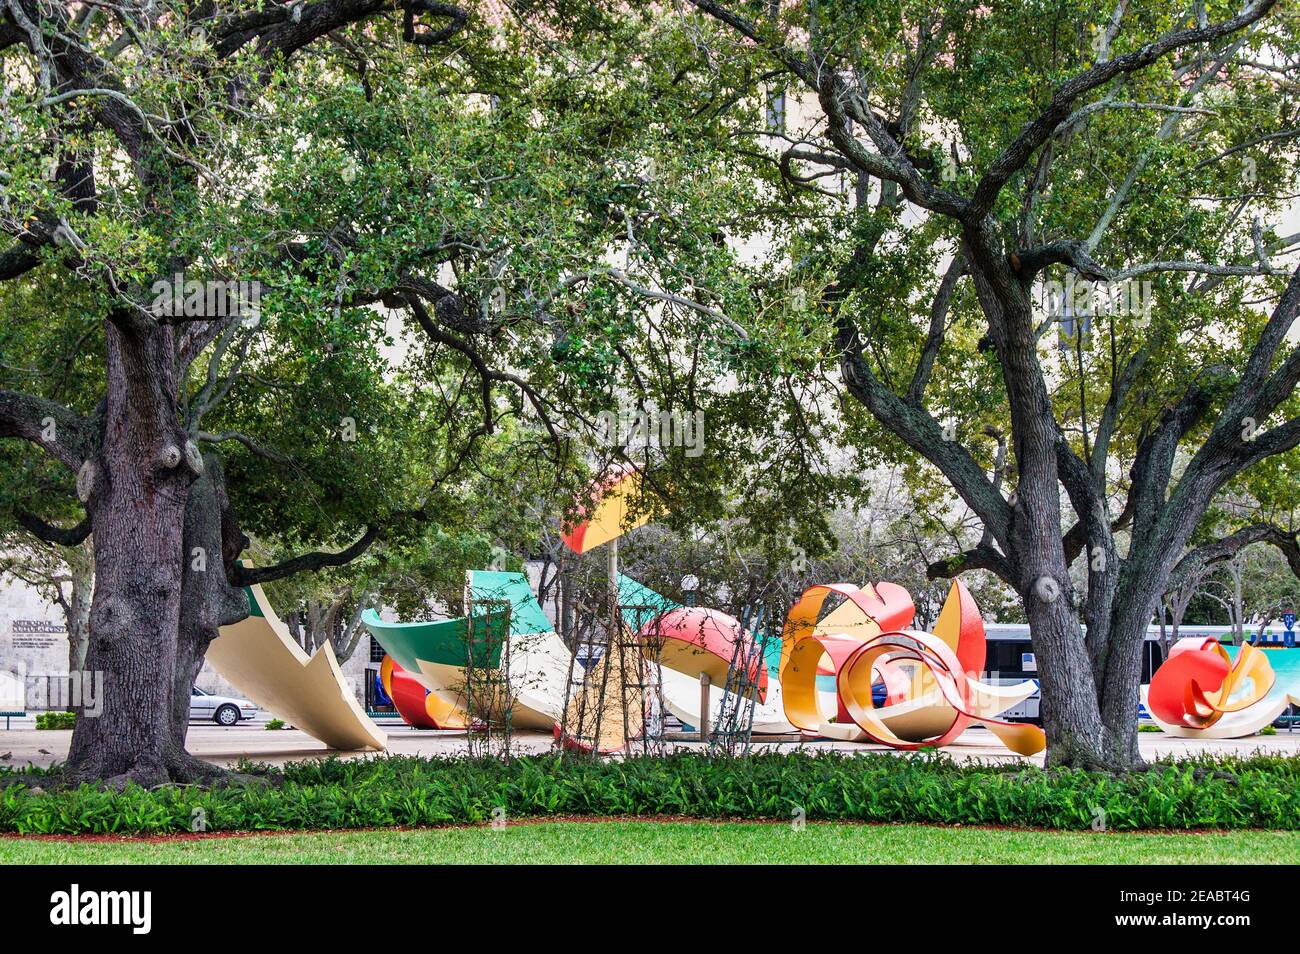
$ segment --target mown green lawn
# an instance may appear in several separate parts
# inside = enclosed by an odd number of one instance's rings
[[[1097,834],[895,825],[808,824],[802,831],[776,824],[611,821],[520,824],[498,829],[487,827],[218,837],[184,841],[64,841],[0,837],[0,862],[9,864],[54,863],[230,864],[397,863],[864,863],[1110,863],[1133,864],[1204,863],[1300,863],[1300,832],[1245,831],[1207,834]]]

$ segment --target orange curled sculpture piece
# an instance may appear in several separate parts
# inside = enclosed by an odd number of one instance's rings
[[[882,582],[873,587],[868,583],[866,589],[847,583],[818,584],[808,588],[788,613],[783,633],[781,668],[782,674],[795,644],[809,636],[832,632],[860,641],[885,631],[905,628],[913,621],[915,609],[912,599],[905,589],[892,583]],[[826,599],[834,595],[844,597],[844,603],[818,621]]]
[[[1190,637],[1181,639],[1173,646],[1166,661],[1154,672],[1147,694],[1147,705],[1153,716],[1163,723],[1191,729],[1208,729],[1229,713],[1242,711],[1263,699],[1273,687],[1276,677],[1264,652],[1251,645],[1242,646],[1234,662],[1225,649],[1213,637]]]
[[[1006,747],[1021,755],[1032,755],[1045,748],[1045,736],[1037,726],[1001,721],[987,714],[978,690],[979,683],[962,670],[957,656],[941,638],[916,630],[885,634],[858,647],[841,668],[836,678],[839,696],[851,719],[874,741],[901,749],[915,750],[924,746],[942,746],[950,743],[976,721],[997,735]],[[923,705],[914,707],[904,719],[901,711],[887,724],[888,710],[905,710],[911,700],[877,709],[872,704],[869,679],[861,673],[870,673],[884,661],[892,667],[907,659],[918,663],[924,674],[921,682],[933,685],[940,699],[931,698],[933,690],[921,694]]]
[[[817,686],[818,670],[829,670],[833,675],[861,643],[851,637],[818,634],[798,640],[790,651],[781,673],[781,683],[787,720],[802,732],[817,734],[828,721]],[[847,717],[847,711],[841,706],[835,715],[842,723]],[[831,666],[822,665],[823,657],[829,657]]]
[[[818,733],[829,722],[816,683],[817,675],[835,675],[856,647],[886,630],[906,627],[912,622],[915,612],[914,604],[906,590],[894,584],[883,582],[863,588],[847,583],[818,584],[808,588],[788,613],[783,633],[780,673],[787,718],[794,726],[807,733]],[[897,698],[903,677],[885,668],[874,674],[890,688],[890,695]],[[837,700],[836,719],[842,726],[850,717],[841,700]],[[843,602],[823,616],[822,610],[830,597],[841,597]]]
[[[885,582],[862,589],[847,583],[811,586],[790,611],[783,636],[782,684],[788,721],[806,733],[849,739],[866,738],[895,748],[910,749],[949,744],[974,722],[985,725],[1012,751],[1029,756],[1045,749],[1045,735],[1037,726],[1003,721],[995,717],[1037,690],[1032,681],[1006,687],[986,684],[978,680],[985,661],[985,632],[975,601],[961,581],[954,581],[932,635],[907,628],[914,616],[913,602],[903,588]],[[835,673],[835,720],[831,720],[815,683],[819,669]],[[887,692],[883,706],[874,705],[871,685],[882,681]],[[822,607],[833,593],[844,601],[823,616]]]

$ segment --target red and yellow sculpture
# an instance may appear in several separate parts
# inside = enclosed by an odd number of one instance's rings
[[[753,638],[735,618],[718,610],[699,607],[678,607],[660,615],[642,627],[641,638],[649,647],[658,643],[656,656],[663,666],[698,680],[701,675],[708,675],[712,684],[721,687],[726,685],[730,675],[754,690],[759,703],[766,701],[768,692],[768,673],[759,648]],[[738,664],[738,672],[732,674],[732,666]]]
[[[634,467],[626,464],[613,466],[589,489],[589,499],[580,507],[573,525],[566,528],[562,536],[563,543],[575,553],[583,554],[612,541],[648,522],[653,515],[650,509],[638,505],[644,497],[642,473]]]
[[[972,724],[984,724],[1011,750],[1023,755],[1035,755],[1047,746],[1043,730],[1033,725],[1003,721],[995,717],[1037,691],[1032,680],[1008,687],[980,682],[986,651],[984,626],[973,597],[960,581],[954,581],[932,634],[910,628],[916,608],[904,588],[886,582],[862,588],[848,584],[823,584],[808,588],[789,613],[783,634],[781,681],[787,719],[805,733],[847,740],[867,739],[902,750],[950,744]],[[835,675],[835,691],[829,703],[817,686],[818,673]],[[881,682],[886,697],[882,706],[873,704],[872,686]],[[830,596],[841,597],[842,603],[823,616],[822,609]]]
[[[406,723],[416,728],[433,729],[463,729],[469,726],[468,716],[462,709],[445,701],[431,691],[416,677],[402,668],[391,656],[385,655],[380,666],[380,680],[384,691]]]
[[[1032,755],[1046,748],[1045,735],[1037,726],[1002,721],[996,717],[1038,690],[1033,680],[1004,688],[979,680],[985,661],[985,634],[978,608],[965,586],[955,581],[932,634],[910,629],[916,611],[909,593],[897,584],[827,584],[809,587],[788,614],[783,634],[779,681],[769,679],[761,654],[737,621],[714,610],[678,607],[659,616],[642,630],[641,639],[658,642],[650,651],[662,663],[663,696],[674,714],[685,709],[668,701],[704,674],[721,686],[740,660],[759,709],[754,723],[845,740],[869,740],[907,750],[949,744],[973,723],[984,724],[1017,754]],[[564,533],[564,544],[579,554],[617,541],[620,536],[649,519],[650,513],[633,505],[643,496],[640,473],[629,466],[615,469],[596,484],[575,525]],[[612,738],[582,743],[614,752],[643,728],[639,712],[629,721],[627,700],[621,700],[621,712],[599,712],[597,724],[610,730]],[[629,640],[618,639],[608,655],[621,676],[639,669],[645,660],[619,651]],[[818,674],[835,678],[835,692],[819,692]],[[871,689],[876,682],[884,684],[884,705],[875,707]],[[610,555],[610,580],[617,578],[615,549]],[[833,596],[842,602],[823,615],[826,601]],[[581,723],[571,701],[569,725]]]
[[[1230,713],[1242,712],[1264,699],[1272,690],[1276,677],[1264,652],[1252,645],[1242,645],[1234,661],[1225,648],[1214,637],[1189,637],[1181,639],[1172,647],[1166,660],[1154,673],[1147,691],[1146,705],[1157,722],[1172,727],[1201,730],[1209,729]],[[1262,722],[1266,724],[1273,716],[1269,713]]]

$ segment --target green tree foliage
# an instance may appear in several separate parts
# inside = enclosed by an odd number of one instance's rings
[[[695,102],[758,101],[783,89],[791,105],[786,129],[757,126],[740,111],[723,114],[719,131],[740,155],[764,154],[782,179],[754,200],[774,242],[770,272],[754,288],[758,334],[781,340],[780,304],[797,287],[818,320],[782,354],[791,362],[810,356],[844,394],[844,423],[864,463],[902,465],[937,524],[964,528],[952,556],[930,567],[937,577],[979,568],[1000,576],[1021,595],[1044,672],[1044,705],[1053,761],[1124,766],[1137,761],[1134,724],[1141,639],[1178,560],[1187,558],[1204,515],[1300,442],[1300,356],[1286,339],[1300,295],[1294,260],[1299,238],[1282,228],[1296,185],[1295,13],[1275,2],[1181,6],[1119,2],[939,3],[860,0],[845,2],[732,3],[692,0],[682,26],[695,40],[679,71],[698,80]],[[1109,306],[1087,294],[1095,285],[1123,295]],[[1265,509],[1288,490],[1260,488]],[[1294,522],[1273,528],[1296,542]]]
[[[798,524],[796,501],[836,489],[838,478],[788,460],[821,454],[815,443],[788,448],[754,440],[773,419],[797,419],[802,407],[765,339],[743,331],[757,305],[748,288],[762,268],[744,260],[735,243],[755,237],[750,180],[717,135],[696,135],[716,120],[671,95],[676,83],[667,65],[690,41],[678,27],[638,16],[597,19],[564,4],[544,27],[530,5],[328,2],[267,6],[247,0],[195,8],[164,2],[143,11],[12,2],[0,19],[4,152],[0,294],[3,298],[0,430],[9,512],[45,539],[94,538],[97,585],[88,665],[107,671],[105,718],[77,726],[70,774],[151,781],[201,774],[157,722],[218,626],[242,613],[237,586],[343,564],[383,539],[385,559],[437,559],[444,542],[478,534],[507,549],[522,537],[509,501],[552,514],[611,459],[639,457],[661,502],[681,522],[719,516],[724,499],[748,501],[759,533]],[[592,422],[626,402],[706,417],[708,455],[601,438]],[[251,537],[284,561],[251,569],[236,563]],[[153,739],[127,752],[126,737]]]

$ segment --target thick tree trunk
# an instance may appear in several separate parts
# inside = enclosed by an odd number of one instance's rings
[[[1104,732],[1092,659],[1084,637],[1068,565],[1061,542],[1061,518],[1055,467],[1039,452],[1040,468],[1022,467],[1013,510],[1013,536],[1010,557],[1030,627],[1040,686],[1040,713],[1048,742],[1047,765],[1092,768],[1109,767],[1103,749]]]
[[[1138,767],[1143,762],[1138,745],[1138,711],[1140,702],[1139,687],[1141,680],[1142,654],[1149,616],[1135,623],[1130,612],[1124,624],[1113,628],[1102,690],[1103,750],[1103,765],[1120,770]]]
[[[1001,366],[1011,414],[1017,482],[1012,496],[1007,557],[1027,613],[1041,686],[1041,713],[1048,742],[1047,765],[1095,768],[1118,767],[1107,754],[1095,672],[1083,633],[1064,549],[1057,446],[1060,436],[1052,401],[1038,357],[1035,324],[1026,287],[1010,271],[993,222],[986,220],[969,225],[964,235],[965,255]]]
[[[177,629],[180,611],[183,522],[190,483],[201,466],[178,423],[175,400],[173,333],[167,326],[128,330],[113,321],[106,322],[107,386],[103,439],[99,456],[83,467],[78,479],[79,493],[91,503],[95,549],[95,591],[91,611],[86,670],[103,676],[103,702],[101,715],[77,719],[66,771],[69,780],[104,780],[113,785],[155,785],[169,780],[167,761],[172,735],[170,720]]]
[[[1070,579],[1064,567],[1049,568],[1040,556],[1025,559],[1023,598],[1029,624],[1041,690],[1040,711],[1048,741],[1047,765],[1110,769],[1104,750],[1104,732],[1090,656],[1087,652],[1082,629],[1068,590],[1040,582],[1046,580]]]
[[[1142,655],[1148,629],[1167,586],[1172,558],[1150,553],[1140,547],[1130,554],[1130,562],[1124,566],[1112,609],[1107,653],[1101,685],[1101,710],[1105,732],[1103,753],[1109,765],[1119,768],[1131,768],[1142,764],[1138,743],[1138,709],[1140,701],[1139,689],[1142,673]],[[1181,623],[1181,612],[1175,620]]]
[[[68,674],[76,674],[84,671],[89,640],[90,616],[94,585],[93,558],[93,545],[88,541],[78,547],[82,552],[70,564],[69,590],[66,602],[66,625],[68,641]]]
[[[237,556],[242,545],[230,539],[230,524],[226,517],[229,511],[221,462],[215,454],[205,454],[203,472],[190,488],[184,523],[184,543],[180,613],[176,645],[175,673],[171,697],[170,720],[171,731],[168,770],[173,780],[188,781],[210,779],[224,774],[223,770],[187,754],[185,747],[189,724],[190,694],[210,642],[218,636],[220,627],[247,618],[250,608],[244,591],[229,584],[226,569],[228,560]]]

